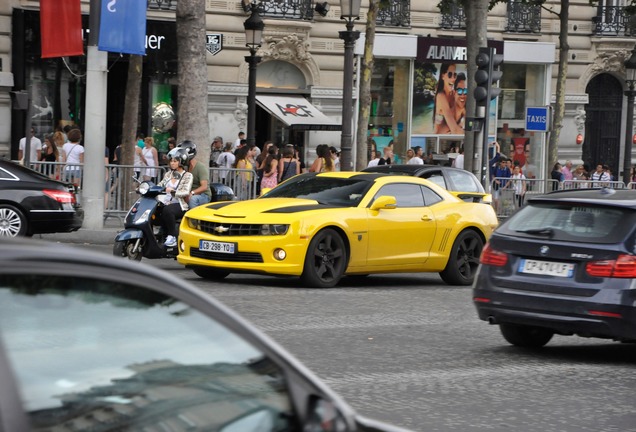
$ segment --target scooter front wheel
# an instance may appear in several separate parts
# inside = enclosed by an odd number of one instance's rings
[[[135,246],[138,240],[137,239],[133,240],[118,241],[114,243],[113,250],[113,255],[115,256],[127,258],[130,260],[141,261],[142,257],[142,244],[138,245],[137,249],[135,251]]]

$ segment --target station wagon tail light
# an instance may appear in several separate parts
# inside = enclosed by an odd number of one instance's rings
[[[586,271],[588,275],[595,277],[631,278],[636,278],[636,256],[623,254],[618,256],[616,260],[604,260],[588,262],[586,265]]]
[[[55,190],[45,189],[41,191],[46,195],[58,202],[63,203],[68,203],[75,204],[76,200],[75,195],[67,191]]]
[[[508,256],[506,253],[493,249],[489,242],[484,246],[480,260],[481,264],[499,267],[505,266],[507,264]]]

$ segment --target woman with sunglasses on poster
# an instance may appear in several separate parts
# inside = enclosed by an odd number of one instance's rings
[[[455,107],[454,105],[455,120],[458,126],[463,130],[465,126],[466,108],[466,104],[468,92],[467,85],[466,75],[462,72],[457,74],[454,86],[455,92]]]
[[[455,84],[457,77],[456,64],[441,64],[440,72],[435,99],[433,121],[434,119],[434,133],[439,134],[463,134],[464,130],[457,124],[455,117]]]

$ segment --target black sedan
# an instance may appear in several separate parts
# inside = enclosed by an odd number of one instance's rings
[[[459,198],[468,201],[480,202],[483,200],[490,202],[490,197],[486,192],[476,176],[470,172],[462,169],[436,165],[420,165],[393,164],[389,165],[380,165],[366,168],[361,171],[366,172],[371,172],[386,173],[396,175],[405,175],[414,176],[427,179],[435,183],[441,187],[451,192]]]
[[[406,432],[402,429],[359,416],[336,394],[277,344],[206,293],[181,279],[150,266],[80,249],[22,239],[2,239],[0,243],[0,431],[156,431],[283,432],[310,431],[335,432]]]
[[[496,230],[483,250],[480,267],[473,285],[473,299],[480,319],[499,325],[503,337],[511,344],[523,347],[541,347],[550,341],[554,334],[613,339],[625,342],[636,342],[636,190],[590,189],[560,191],[529,199],[527,204]]]
[[[54,180],[38,172],[5,159],[0,159],[0,237],[30,236],[34,234],[77,231],[82,226],[84,214],[83,210],[77,201],[74,186]]]

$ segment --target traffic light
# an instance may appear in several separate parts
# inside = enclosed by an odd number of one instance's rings
[[[503,62],[503,55],[499,54],[495,54],[495,49],[487,47],[480,47],[479,52],[476,58],[476,62],[478,69],[475,75],[475,79],[477,86],[473,93],[477,106],[486,106],[491,100],[497,98],[502,90],[495,86],[502,76],[503,72],[498,69]]]

